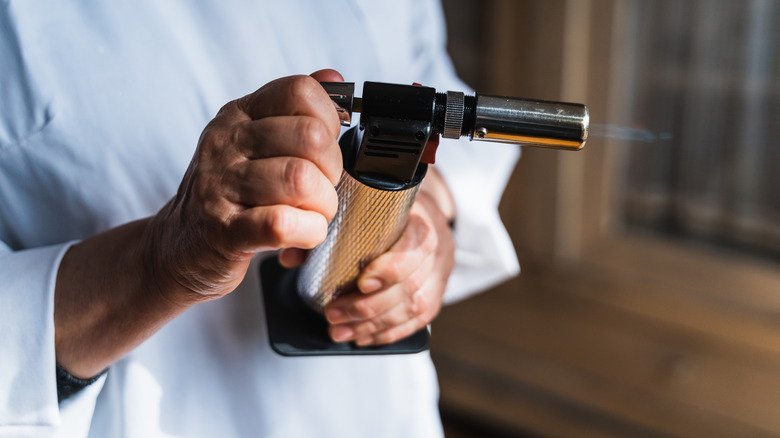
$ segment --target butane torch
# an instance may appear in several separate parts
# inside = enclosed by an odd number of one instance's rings
[[[339,141],[343,157],[344,171],[336,188],[339,201],[337,213],[330,223],[325,241],[310,252],[302,267],[291,270],[282,269],[274,257],[260,265],[270,341],[273,349],[282,355],[337,355],[411,353],[427,349],[428,334],[425,328],[408,338],[393,344],[376,347],[358,347],[350,343],[335,343],[328,338],[327,323],[322,315],[323,308],[336,296],[356,291],[356,279],[363,268],[393,245],[400,236],[428,166],[434,162],[439,136],[455,139],[465,135],[472,140],[501,142],[566,150],[579,150],[584,146],[588,131],[588,109],[581,104],[522,99],[451,91],[440,93],[430,87],[372,82],[364,82],[362,98],[354,96],[354,83],[322,83],[335,103],[343,124],[349,126],[353,112],[361,112],[360,123],[343,134]]]

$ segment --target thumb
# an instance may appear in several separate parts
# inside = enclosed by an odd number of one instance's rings
[[[319,82],[343,82],[344,80],[343,76],[337,71],[332,69],[323,69],[315,72],[310,75]]]

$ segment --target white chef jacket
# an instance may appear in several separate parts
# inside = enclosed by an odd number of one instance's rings
[[[432,437],[442,435],[438,414],[436,376],[427,352],[404,356],[286,358],[269,349],[256,261],[238,289],[222,299],[193,306],[113,366],[97,382],[58,405],[55,382],[53,298],[57,267],[69,243],[133,220],[154,214],[176,191],[203,128],[222,105],[278,77],[335,67],[350,81],[421,82],[441,90],[464,90],[445,52],[444,26],[440,7],[434,0],[222,1],[146,0],[107,2],[1,1],[0,9],[0,437],[72,436],[77,437]],[[496,212],[499,198],[518,154],[513,146],[450,141],[440,146],[436,164],[454,194],[457,209],[456,266],[447,289],[448,302],[482,290],[518,272],[517,260]]]

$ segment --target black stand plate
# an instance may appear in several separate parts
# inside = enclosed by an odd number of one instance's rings
[[[363,355],[396,354],[407,354],[420,352],[428,348],[428,329],[424,328],[405,339],[387,345],[372,347],[359,347],[351,343],[334,343],[328,335],[325,318],[307,306],[297,293],[295,283],[298,270],[288,270],[279,265],[276,257],[269,257],[260,263],[260,275],[265,306],[267,324],[271,347],[278,353],[285,356]]]

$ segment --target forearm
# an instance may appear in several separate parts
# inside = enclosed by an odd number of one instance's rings
[[[122,357],[158,330],[169,321],[184,311],[188,306],[165,298],[161,288],[173,289],[176,285],[164,284],[154,267],[148,229],[149,219],[143,219],[106,231],[73,246],[63,257],[57,276],[54,305],[55,341],[56,357],[59,364],[76,377],[87,378],[94,376]]]

